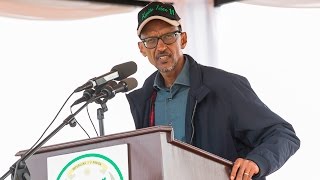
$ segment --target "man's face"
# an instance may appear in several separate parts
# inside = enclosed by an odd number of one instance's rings
[[[152,20],[146,24],[141,33],[140,37],[144,43],[139,41],[139,47],[140,51],[143,55],[148,57],[150,63],[154,65],[161,73],[165,73],[169,72],[176,71],[180,72],[183,66],[183,54],[182,49],[184,49],[187,41],[185,33],[179,33],[179,28],[171,25],[161,20]],[[153,44],[154,40],[158,40],[158,41],[155,47],[151,48],[145,46],[146,42],[148,45]],[[163,37],[160,39],[149,39],[153,37]]]

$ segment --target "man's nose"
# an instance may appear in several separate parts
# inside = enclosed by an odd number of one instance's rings
[[[161,38],[158,40],[157,49],[160,51],[162,51],[167,48],[167,46],[163,41]]]

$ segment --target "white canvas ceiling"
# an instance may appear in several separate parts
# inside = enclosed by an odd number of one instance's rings
[[[128,12],[134,9],[134,6],[123,5],[119,5],[107,3],[95,3],[83,1],[54,0],[0,0],[0,16],[28,19],[40,19],[55,20],[76,19],[80,19],[100,16],[112,14]]]
[[[100,16],[112,14],[128,12],[132,10],[137,7],[130,5],[120,5],[108,3],[95,3],[83,0],[82,1],[66,0],[0,0],[0,16],[4,16],[8,17],[28,19],[45,19],[50,20],[73,19],[80,19]],[[234,0],[234,2],[239,2],[258,5],[281,7],[306,8],[319,8],[320,4],[319,0],[241,0]],[[171,2],[179,4],[187,3],[195,0],[162,0],[166,2]],[[229,2],[233,0],[221,0],[220,3]],[[212,0],[208,0],[208,6],[212,6]]]
[[[261,5],[268,6],[280,7],[297,8],[320,8],[320,1],[318,0],[244,0],[240,2],[251,4]]]

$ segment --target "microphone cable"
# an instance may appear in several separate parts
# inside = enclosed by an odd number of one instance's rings
[[[66,104],[72,96],[73,96],[75,92],[72,92],[65,101],[53,119],[44,131],[39,138],[24,154],[25,155],[30,153],[32,149],[36,146],[43,137],[45,134],[55,121],[58,116]],[[21,161],[17,161],[17,165],[16,163],[15,167],[12,166],[11,168],[14,168],[14,170],[13,179],[17,178],[16,177],[17,170],[18,166]]]
[[[98,137],[98,134],[93,122],[90,116],[89,109],[88,111],[88,107],[87,105],[86,109],[89,119]],[[75,116],[74,118],[76,122],[82,129],[86,134],[88,137],[89,138],[91,138],[87,132],[86,131],[76,119]],[[70,112],[73,113],[72,110],[72,105],[70,108]]]
[[[54,122],[60,113],[61,111],[68,101],[72,96],[74,93],[75,92],[72,92],[63,104],[55,116],[54,119],[53,119],[45,130],[40,137],[28,151],[27,153],[33,148],[35,147],[45,134]]]
[[[75,93],[76,92],[72,92],[65,101],[53,119],[47,127],[39,138],[29,149],[25,154],[29,153],[29,151],[31,151],[39,142],[43,137],[45,134],[55,121],[58,116],[61,112],[63,108],[64,108],[66,104],[69,100]],[[87,132],[83,129],[79,122],[76,120],[77,123],[83,130],[88,136],[90,139],[90,137]]]
[[[96,133],[97,137],[99,136],[95,126],[91,118],[90,114],[88,110],[88,105],[87,108],[86,108],[89,119]]]

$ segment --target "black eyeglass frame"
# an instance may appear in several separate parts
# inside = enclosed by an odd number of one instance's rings
[[[182,34],[181,30],[175,30],[177,31],[170,32],[157,37],[150,37],[142,39],[141,40],[141,41],[144,45],[146,48],[151,49],[155,48],[158,44],[160,38],[164,44],[169,45],[170,45],[176,42],[178,38],[177,39],[177,35],[178,35]],[[175,40],[173,42],[167,43],[164,41],[163,37],[167,36],[169,35],[174,35]],[[156,39],[156,41],[155,45],[151,47],[147,47],[147,43],[146,45],[148,38],[149,40],[154,39]]]

